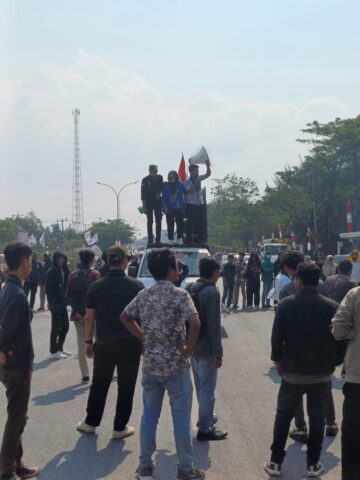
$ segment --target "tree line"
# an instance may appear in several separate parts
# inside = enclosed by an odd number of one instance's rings
[[[215,185],[212,189],[213,200],[208,207],[209,240],[213,249],[219,251],[236,251],[240,248],[247,250],[255,246],[264,237],[269,238],[273,230],[277,236],[276,228],[279,223],[282,227],[285,239],[290,239],[291,231],[295,233],[296,243],[306,245],[308,228],[314,245],[318,245],[318,251],[325,253],[336,253],[336,246],[340,233],[347,231],[345,209],[347,203],[351,202],[354,229],[360,229],[360,115],[355,118],[345,119],[336,118],[334,121],[324,124],[314,121],[301,130],[302,136],[297,141],[310,147],[308,155],[299,159],[296,165],[287,166],[281,171],[276,172],[273,186],[268,185],[261,196],[257,185],[253,180],[230,173],[221,179],[215,179]]]

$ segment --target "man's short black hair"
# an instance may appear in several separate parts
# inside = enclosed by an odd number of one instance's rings
[[[188,168],[189,168],[189,172],[191,173],[193,171],[197,170],[197,171],[199,170],[199,166],[196,164],[190,164]]]
[[[244,258],[245,254],[245,253],[241,251],[239,252],[239,256],[243,256]]]
[[[200,277],[206,279],[210,279],[215,271],[220,271],[221,267],[220,263],[214,259],[205,257],[200,260],[199,265]]]
[[[167,276],[170,269],[176,270],[177,266],[176,262],[176,258],[174,252],[168,248],[158,248],[151,251],[148,258],[148,269],[156,281],[165,280]]]
[[[90,265],[90,263],[92,263],[95,257],[95,253],[90,249],[86,248],[88,249],[82,249],[79,253],[80,261],[86,266]]]
[[[229,259],[227,260],[231,259],[235,259],[235,256],[233,254],[229,254],[227,258]]]
[[[20,266],[23,260],[28,259],[32,255],[32,251],[30,247],[26,244],[21,242],[12,243],[5,247],[4,252],[5,260],[9,270],[17,270]]]
[[[296,271],[296,278],[300,279],[304,286],[317,287],[319,282],[321,272],[319,267],[313,263],[308,264],[303,262],[298,265]]]
[[[338,272],[339,274],[350,275],[352,271],[353,267],[352,262],[348,260],[344,260],[340,262],[338,266]]]
[[[288,266],[286,267],[290,268],[295,271],[297,267],[299,264],[304,262],[304,254],[298,251],[294,250],[290,250],[286,252],[284,252],[282,258],[282,262],[283,266]]]

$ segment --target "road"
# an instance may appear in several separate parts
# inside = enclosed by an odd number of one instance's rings
[[[25,460],[30,464],[40,464],[43,468],[40,478],[44,480],[91,480],[106,479],[133,480],[139,452],[139,440],[137,434],[123,441],[111,441],[112,419],[116,395],[116,383],[111,386],[105,416],[96,436],[82,435],[76,431],[76,424],[84,418],[89,387],[79,385],[80,375],[77,361],[74,357],[56,361],[49,360],[48,350],[50,323],[49,313],[35,314],[33,325],[33,331],[36,354],[28,425],[24,434]],[[277,394],[280,380],[270,363],[270,337],[273,312],[235,313],[223,319],[223,341],[225,353],[224,363],[219,376],[216,411],[219,416],[219,427],[229,431],[228,440],[209,444],[194,442],[196,466],[207,470],[207,480],[253,480],[268,479],[262,467],[269,455]],[[158,429],[158,448],[156,459],[155,479],[162,480],[176,479],[176,459],[169,406],[166,399]],[[306,465],[305,448],[289,440],[282,476],[284,480],[300,480],[306,477]],[[335,439],[325,439],[322,461],[327,468],[321,478],[325,480],[338,480],[340,476],[340,436]],[[341,418],[342,384],[338,370],[334,379],[334,397],[338,419]],[[138,429],[141,412],[141,389],[138,381],[131,424]],[[5,400],[4,389],[0,387],[0,432],[2,435],[5,413]],[[75,330],[72,324],[65,347],[75,353]],[[196,401],[193,410],[193,425],[196,425]]]

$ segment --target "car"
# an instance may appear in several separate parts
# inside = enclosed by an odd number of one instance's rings
[[[339,265],[340,262],[347,259],[348,255],[334,255],[334,263],[337,265]]]
[[[189,273],[187,278],[182,283],[181,287],[184,288],[189,284],[199,279],[199,261],[203,258],[211,258],[210,252],[206,248],[190,247],[168,247],[175,252],[176,259],[189,266]],[[144,254],[141,261],[137,277],[137,279],[143,283],[146,289],[155,284],[156,283],[148,268],[148,258],[152,249],[148,249]]]

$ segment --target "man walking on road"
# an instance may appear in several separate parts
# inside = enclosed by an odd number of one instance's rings
[[[332,330],[335,338],[340,341],[345,340],[349,341],[347,348],[346,359],[346,372],[345,383],[343,387],[344,400],[343,409],[342,436],[342,480],[356,480],[360,479],[360,333],[360,286],[350,290],[345,297],[334,317]]]
[[[108,249],[108,262],[110,269],[106,275],[91,285],[88,292],[85,325],[85,340],[86,352],[89,357],[94,357],[93,376],[87,406],[87,415],[85,421],[79,423],[77,429],[84,433],[93,434],[101,422],[109,389],[116,367],[117,371],[118,392],[116,410],[113,426],[113,439],[121,439],[134,434],[134,428],[128,425],[132,410],[134,393],[138,372],[142,347],[141,342],[132,336],[119,321],[120,316],[124,309],[144,287],[142,283],[130,277],[125,274],[131,255],[123,247],[113,246]],[[96,340],[93,346],[93,340],[96,327]]]
[[[9,270],[6,284],[0,294],[0,380],[5,386],[8,405],[7,409],[8,415],[4,431],[3,440],[0,453],[0,480],[12,480],[32,478],[38,475],[39,468],[25,466],[22,460],[23,452],[21,437],[26,424],[34,356],[31,327],[32,314],[21,283],[28,277],[31,269],[31,248],[24,243],[14,243],[7,246],[4,252],[7,265]]]
[[[234,291],[233,309],[236,310],[238,307],[240,291],[241,289],[242,301],[242,309],[246,308],[246,267],[244,259],[245,257],[245,253],[240,251],[238,263],[236,265],[236,271]]]
[[[100,273],[93,268],[94,264],[95,254],[91,249],[84,249],[79,252],[80,262],[77,269],[70,274],[67,285],[67,298],[72,308],[71,319],[74,323],[76,329],[79,363],[83,384],[89,382],[89,370],[84,347],[85,335],[86,298],[90,285],[100,278]]]
[[[50,349],[51,358],[56,359],[67,358],[71,353],[64,350],[64,344],[69,328],[69,321],[67,309],[66,289],[69,272],[67,265],[67,257],[60,251],[56,251],[53,256],[53,265],[47,273],[46,286],[46,292],[51,313],[51,318]]]
[[[199,407],[199,412],[197,440],[202,441],[221,440],[227,438],[227,433],[216,429],[214,425],[218,418],[214,415],[215,393],[218,371],[222,365],[223,351],[221,337],[221,324],[220,293],[216,286],[220,273],[220,264],[214,259],[204,258],[200,260],[200,279],[187,287],[199,314],[201,326],[199,338],[192,357],[191,362]]]
[[[156,281],[155,285],[141,292],[137,296],[124,311],[121,321],[132,334],[144,343],[144,362],[142,383],[144,408],[141,422],[140,439],[140,463],[135,476],[135,480],[149,480],[153,478],[154,463],[152,457],[156,449],[156,431],[165,392],[169,395],[173,422],[174,433],[178,460],[178,480],[204,480],[205,473],[193,467],[193,453],[190,422],[191,418],[192,390],[189,356],[193,353],[200,330],[200,323],[195,306],[188,292],[174,286],[179,277],[178,267],[174,253],[167,248],[153,250],[149,255],[148,264],[149,269]],[[185,330],[185,321],[189,322],[190,327],[187,341]]]
[[[230,308],[233,300],[234,288],[235,284],[236,266],[234,263],[235,260],[234,255],[230,254],[228,257],[228,262],[224,265],[223,272],[222,277],[223,275],[223,284],[224,288],[223,292],[222,303],[227,305],[227,308]]]
[[[37,261],[37,254],[34,252],[32,256],[32,267],[29,276],[25,281],[24,286],[24,290],[27,297],[30,291],[30,309],[33,310],[34,308],[37,290],[40,283],[43,277],[43,267],[41,263]]]
[[[348,291],[358,286],[356,281],[351,278],[352,270],[352,264],[349,260],[344,260],[338,264],[338,274],[333,275],[327,278],[324,284],[324,293],[327,297],[331,298],[337,302],[341,303]]]
[[[285,455],[285,447],[291,421],[304,394],[307,394],[308,411],[310,428],[307,446],[307,473],[309,477],[316,477],[320,475],[324,468],[319,460],[323,442],[325,418],[324,406],[331,384],[331,376],[335,368],[337,360],[337,345],[330,331],[331,321],[339,304],[318,294],[317,286],[320,276],[320,269],[315,265],[302,263],[297,267],[296,276],[296,284],[297,294],[284,299],[279,303],[274,322],[272,334],[272,353],[271,357],[282,380],[278,396],[277,409],[275,420],[271,459],[265,466],[265,471],[272,476],[280,476],[282,463]]]
[[[52,262],[49,254],[48,253],[44,253],[43,258],[42,270],[42,274],[39,285],[40,287],[40,306],[37,311],[43,311],[45,310],[46,288],[46,279],[48,270],[52,267]]]
[[[270,300],[268,297],[273,285],[273,265],[271,261],[271,253],[267,251],[265,254],[264,258],[261,263],[262,273],[262,282],[263,286],[262,297],[262,309],[270,308]]]

